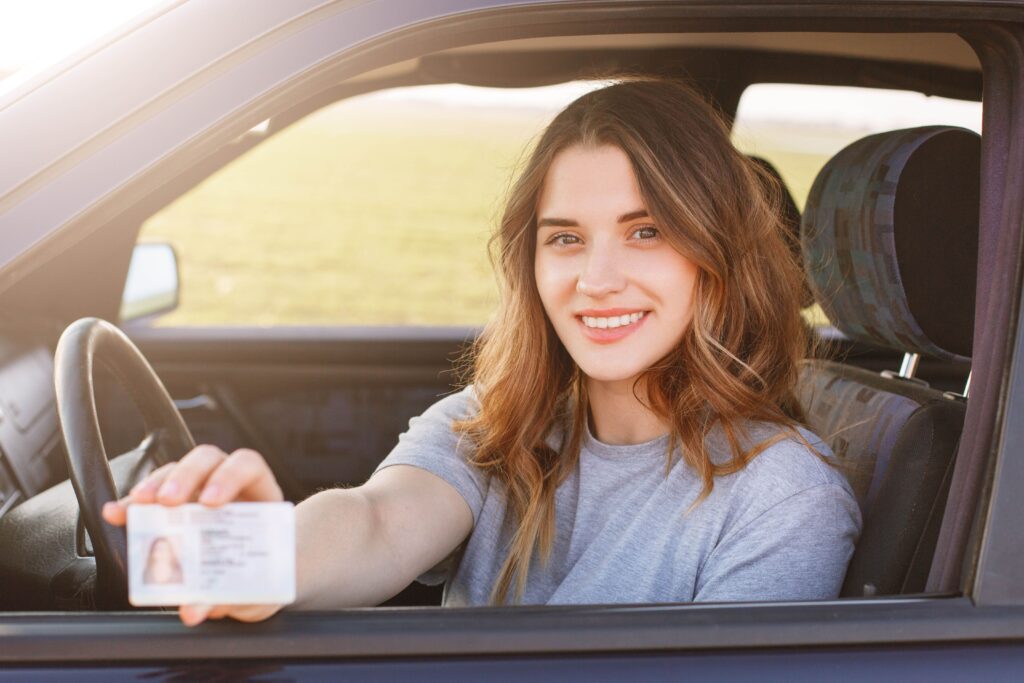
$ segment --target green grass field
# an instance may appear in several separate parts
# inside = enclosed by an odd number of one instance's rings
[[[265,142],[152,218],[143,228],[144,241],[170,241],[178,250],[182,276],[180,309],[159,319],[160,325],[375,325],[382,324],[477,325],[486,320],[496,303],[496,289],[486,253],[486,242],[500,214],[502,202],[517,165],[550,114],[538,111],[381,105],[351,102],[320,112]],[[815,173],[828,156],[787,151],[760,140],[755,151],[776,163],[801,205]],[[745,131],[744,140],[757,131]]]

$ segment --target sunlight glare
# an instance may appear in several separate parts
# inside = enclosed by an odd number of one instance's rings
[[[32,0],[30,1],[0,3],[0,76],[21,70],[35,71],[51,64],[72,53],[120,25],[166,0],[93,0],[89,2],[78,0]]]

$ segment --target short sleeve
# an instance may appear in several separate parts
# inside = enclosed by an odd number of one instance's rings
[[[478,408],[471,386],[462,391],[446,397],[434,404],[422,414],[410,420],[408,430],[400,435],[398,443],[378,466],[374,473],[392,465],[409,465],[425,470],[439,477],[455,488],[471,509],[475,528],[486,494],[487,486],[484,475],[466,461],[469,452],[452,427],[453,421],[469,417]],[[443,582],[451,575],[461,551],[460,547],[434,567],[417,578],[418,582],[429,585],[436,585]]]
[[[693,601],[723,601],[824,600],[838,596],[860,530],[860,513],[856,501],[846,487],[833,483],[822,483],[804,489],[787,497],[725,535],[708,557],[698,574]]]
[[[468,418],[478,408],[471,386],[460,392],[446,397],[434,404],[421,415],[410,420],[408,430],[400,435],[398,443],[378,466],[374,472],[395,465],[410,465],[427,471],[439,477],[454,487],[465,500],[472,512],[475,525],[481,511],[487,488],[485,477],[479,470],[467,462],[470,453],[463,440],[452,428],[453,421]]]

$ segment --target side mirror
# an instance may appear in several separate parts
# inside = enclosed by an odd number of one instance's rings
[[[120,319],[122,323],[173,311],[179,305],[179,277],[177,256],[173,246],[168,243],[142,243],[135,246],[131,259],[120,311]]]

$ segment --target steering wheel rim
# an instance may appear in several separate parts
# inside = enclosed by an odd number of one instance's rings
[[[148,439],[152,436],[158,465],[178,459],[194,447],[194,440],[174,402],[144,356],[122,331],[112,324],[99,318],[83,318],[69,325],[60,337],[55,354],[55,384],[57,408],[71,483],[79,503],[81,517],[92,541],[96,561],[97,581],[96,601],[98,606],[112,608],[127,607],[127,544],[125,528],[111,526],[102,519],[101,512],[103,504],[118,497],[100,430],[94,384],[96,363],[102,364],[127,392],[141,414]]]

